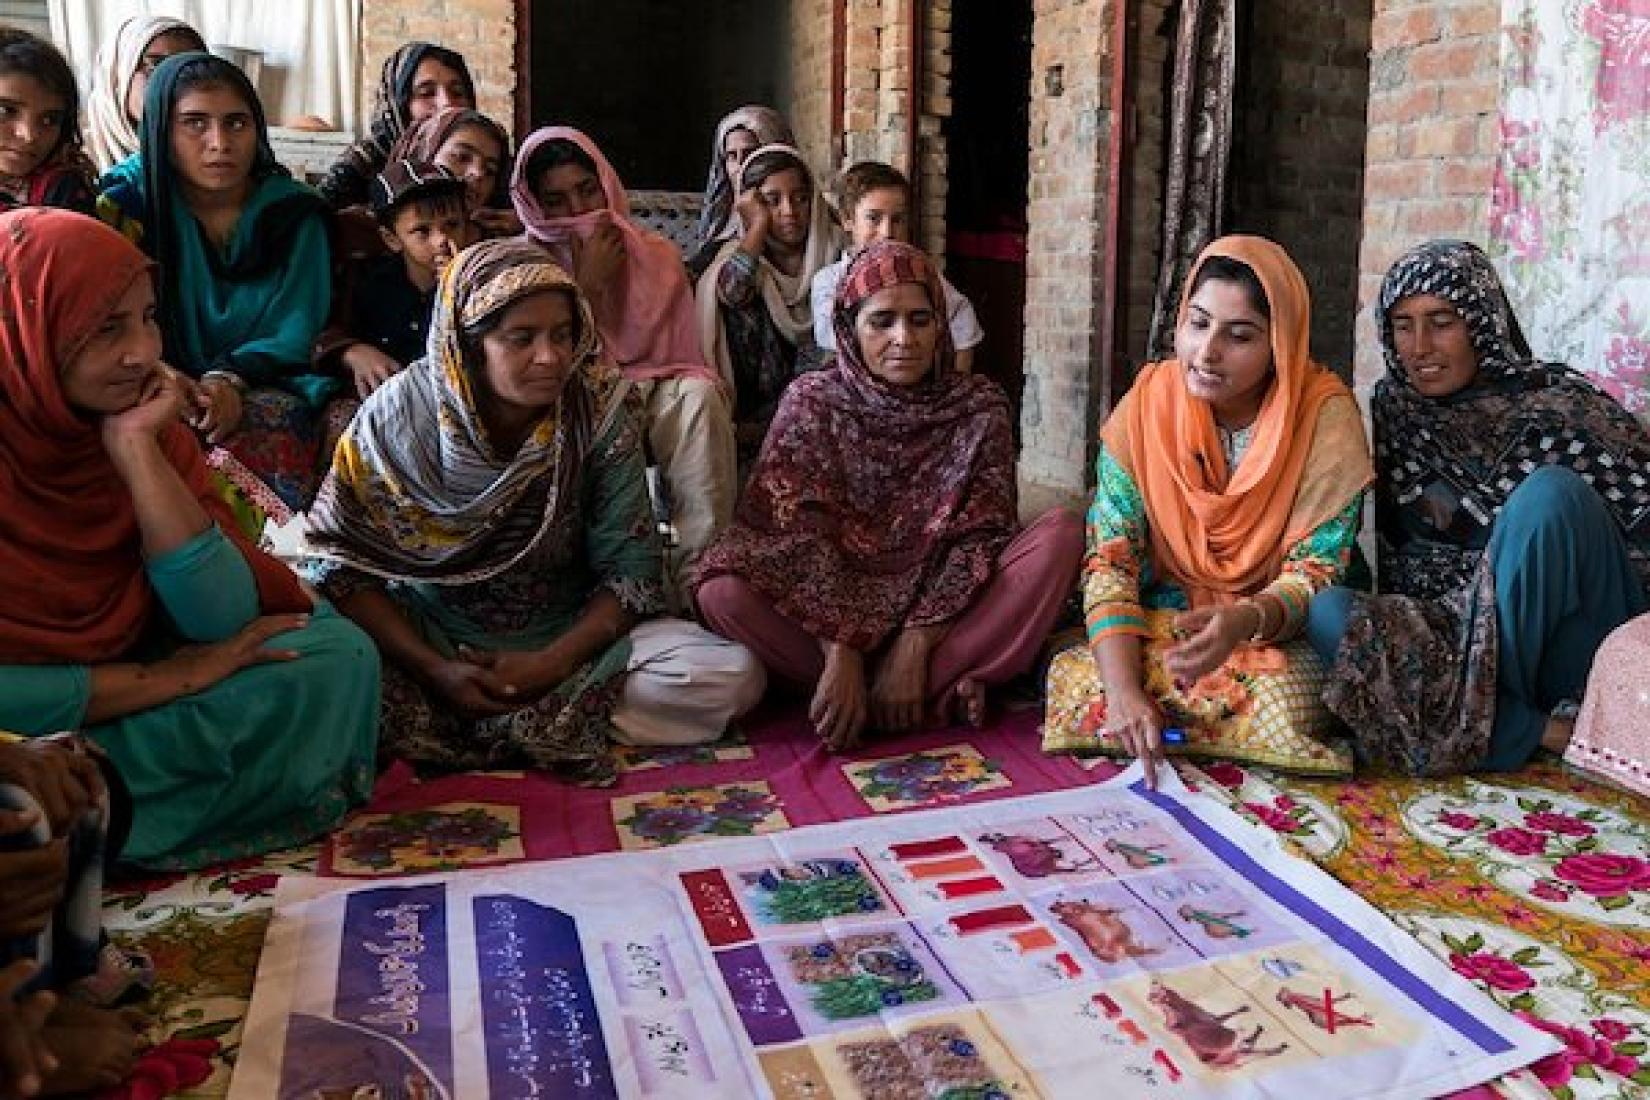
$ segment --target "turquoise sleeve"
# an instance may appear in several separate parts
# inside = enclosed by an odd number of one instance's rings
[[[50,665],[34,666],[0,665],[0,730],[34,736],[79,729],[82,725],[90,699],[91,679],[89,667],[73,665]]]
[[[250,566],[235,544],[214,524],[194,539],[147,562],[147,574],[155,593],[182,637],[189,642],[210,643],[228,639],[258,616],[259,602],[255,581]]]

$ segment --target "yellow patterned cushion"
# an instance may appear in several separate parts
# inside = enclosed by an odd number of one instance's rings
[[[1200,681],[1194,692],[1182,692],[1165,672],[1159,656],[1173,641],[1173,612],[1153,611],[1146,614],[1153,637],[1146,640],[1147,690],[1162,706],[1170,724],[1186,730],[1186,744],[1165,746],[1168,753],[1200,758],[1240,761],[1302,774],[1344,776],[1353,772],[1353,758],[1349,744],[1331,736],[1334,721],[1321,699],[1328,674],[1314,651],[1302,641],[1285,644],[1288,669],[1275,673],[1234,673],[1225,668]],[[1105,735],[1106,696],[1089,649],[1080,645],[1059,653],[1049,667],[1042,748],[1049,753],[1128,755],[1117,742]]]

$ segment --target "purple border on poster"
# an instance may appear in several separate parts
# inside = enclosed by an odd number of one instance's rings
[[[1148,788],[1138,780],[1129,789],[1153,805],[1171,814],[1186,830],[1235,871],[1308,922],[1403,993],[1424,1010],[1451,1027],[1488,1054],[1498,1055],[1515,1049],[1513,1043],[1449,999],[1336,916],[1265,869],[1257,861],[1178,802]]]
[[[586,1098],[617,1096],[617,1092],[575,920],[561,911],[509,895],[481,895],[472,902],[490,1100],[533,1097]]]
[[[717,963],[740,1017],[753,1044],[763,1046],[802,1039],[803,1032],[759,945],[746,945],[715,953]]]
[[[453,1085],[445,886],[385,887],[354,892],[346,899],[333,1011],[335,1017],[397,1041],[413,1054],[450,1093]]]

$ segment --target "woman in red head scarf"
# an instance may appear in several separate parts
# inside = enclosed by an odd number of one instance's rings
[[[328,828],[370,785],[376,722],[377,658],[362,634],[309,597],[287,567],[243,541],[209,479],[198,443],[180,419],[194,392],[161,360],[150,262],[118,233],[85,216],[30,209],[0,216],[0,629],[0,727],[31,736],[80,727],[105,750],[133,793],[135,819],[124,857],[134,863],[175,868],[278,847]]]

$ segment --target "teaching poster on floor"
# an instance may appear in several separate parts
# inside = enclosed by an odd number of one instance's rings
[[[1169,784],[1148,792],[1135,770],[1091,788],[653,851],[606,855],[375,884],[288,879],[277,900],[231,1093],[232,1100],[464,1100],[775,1097],[784,1100],[998,1100],[1071,1097],[1430,1097],[1489,1080],[1558,1050],[1556,1041],[1507,1014],[1344,887],[1211,799]]]

